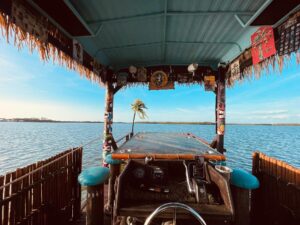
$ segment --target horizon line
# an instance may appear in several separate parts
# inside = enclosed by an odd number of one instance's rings
[[[4,118],[0,118],[0,122],[27,122],[54,123],[103,123],[103,121],[74,121],[54,120],[46,118],[38,119],[40,118],[14,118],[10,119]],[[205,121],[200,122],[191,121],[193,122],[179,121],[137,121],[134,123],[143,124],[177,124],[198,125],[214,125],[217,123],[213,122],[211,122]],[[228,122],[230,123],[226,123],[226,125],[272,125],[277,126],[275,125],[282,126],[300,126],[300,123],[244,123],[242,122],[238,123],[234,123]],[[132,124],[132,122],[116,121],[113,123],[121,123]]]

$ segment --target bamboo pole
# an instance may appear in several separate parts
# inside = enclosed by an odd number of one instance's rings
[[[125,153],[112,153],[112,158],[115,159],[123,160],[134,159],[145,159],[146,157],[150,157],[154,159],[159,159],[178,160],[195,160],[196,157],[198,157],[194,154],[166,154],[138,153],[129,153],[131,154]],[[209,154],[202,154],[201,157],[208,160],[216,160],[221,161],[226,160],[226,159],[225,155],[220,155],[222,154],[217,155]]]

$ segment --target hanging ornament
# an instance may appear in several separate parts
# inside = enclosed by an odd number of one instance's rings
[[[137,69],[137,78],[139,82],[147,82],[147,69],[143,67],[141,67]]]
[[[83,48],[82,46],[77,40],[73,39],[73,59],[78,62],[81,63],[83,63]]]
[[[129,68],[129,72],[132,76],[134,79],[137,72],[137,68],[136,67],[131,65]]]
[[[128,74],[124,72],[123,73],[119,73],[117,76],[117,85],[120,86],[125,86],[127,83]]]

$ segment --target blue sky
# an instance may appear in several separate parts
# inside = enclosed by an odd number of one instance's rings
[[[12,44],[8,45],[4,39],[0,37],[0,118],[31,117],[45,117],[58,120],[83,120],[98,121],[103,120],[104,98],[104,89],[97,84],[91,82],[75,73],[50,62],[42,62],[37,53],[30,54],[27,48],[18,51]],[[227,89],[227,122],[254,123],[300,123],[300,66],[296,64],[295,56],[292,61],[282,73],[276,72],[262,77],[258,80],[253,79],[237,85],[233,88]],[[147,104],[149,121],[214,121],[214,105],[215,97],[213,93],[204,91],[203,87],[196,86],[184,87],[176,86],[176,90],[164,91],[148,91],[148,87],[131,88],[119,91],[115,97],[115,108],[114,121],[131,121],[132,115],[130,104],[137,98],[141,99]]]

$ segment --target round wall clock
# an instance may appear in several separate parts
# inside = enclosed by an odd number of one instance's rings
[[[161,71],[158,71],[154,72],[151,76],[151,80],[150,80],[152,85],[158,87],[156,88],[160,88],[166,86],[168,83],[168,76],[165,72]]]

